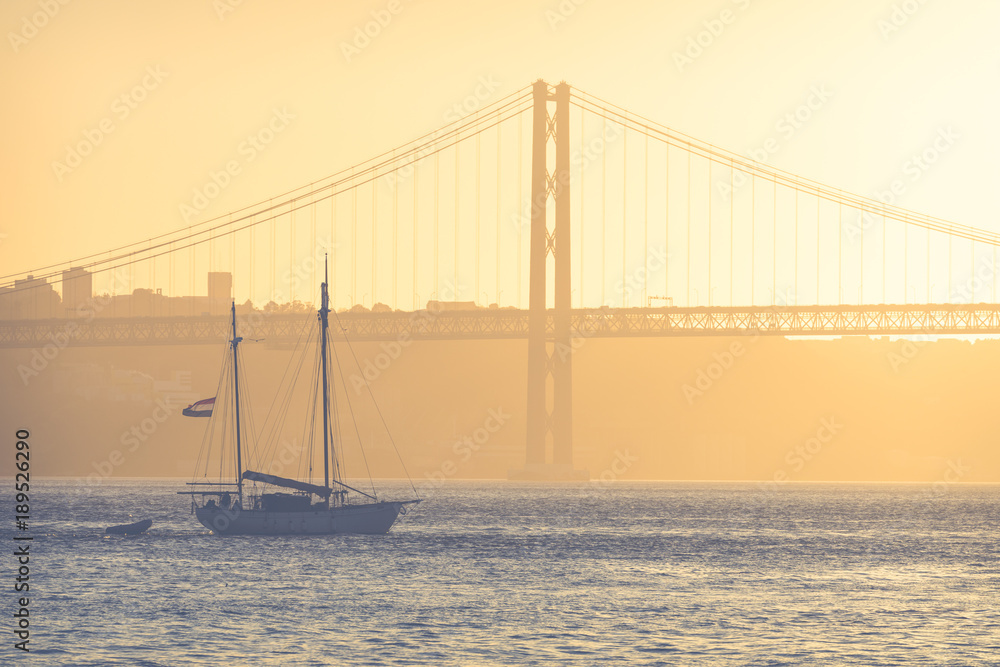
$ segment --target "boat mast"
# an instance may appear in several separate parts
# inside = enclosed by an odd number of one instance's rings
[[[319,311],[319,317],[321,324],[321,333],[320,337],[321,343],[322,385],[323,423],[324,463],[324,486],[330,489],[329,442],[329,408],[328,385],[327,352],[327,339],[329,304],[328,289],[327,281],[328,275],[327,258],[324,260],[324,281],[321,286],[321,307]]]
[[[240,409],[238,367],[237,348],[242,339],[236,335],[236,324],[235,301],[232,301],[232,336],[234,391],[235,413],[235,424],[237,451],[237,464],[236,479],[238,490],[239,503],[241,508],[243,507],[242,488],[241,434],[240,419]]]

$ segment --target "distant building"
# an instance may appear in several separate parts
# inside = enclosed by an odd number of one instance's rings
[[[36,278],[32,275],[28,275],[26,279],[16,279],[13,288],[5,288],[0,291],[0,317],[13,320],[36,319],[50,319],[58,316],[60,309],[60,296],[44,278]]]
[[[88,311],[87,306],[92,302],[93,292],[93,278],[91,273],[82,267],[73,267],[62,272],[62,314],[66,317],[79,317],[85,315]]]
[[[427,302],[427,310],[434,311],[473,311],[481,308],[473,301],[442,301],[432,300]]]
[[[228,313],[232,302],[233,286],[232,274],[228,272],[208,272],[208,302],[210,315],[222,315]]]

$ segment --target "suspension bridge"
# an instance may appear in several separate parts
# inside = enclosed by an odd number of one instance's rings
[[[1000,332],[996,262],[1000,235],[908,210],[795,175],[694,138],[570,86],[538,81],[442,128],[357,165],[247,207],[101,253],[0,277],[0,346],[209,344],[226,340],[225,306],[235,298],[251,336],[294,341],[311,320],[325,257],[330,258],[329,292],[341,332],[352,340],[521,339],[528,340],[527,459],[529,468],[572,469],[572,354],[576,340],[589,337],[897,334],[984,334]],[[216,278],[216,290],[198,288],[205,273]]]

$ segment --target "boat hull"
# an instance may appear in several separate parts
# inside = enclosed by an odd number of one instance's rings
[[[333,534],[383,534],[388,533],[406,502],[379,502],[305,511],[275,511],[236,509],[227,510],[217,507],[199,507],[195,509],[196,516],[203,525],[219,535],[310,535]]]

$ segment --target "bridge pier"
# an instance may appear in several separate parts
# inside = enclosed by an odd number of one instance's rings
[[[526,464],[524,469],[509,470],[509,479],[552,480],[590,479],[587,471],[574,470],[572,456],[572,378],[570,254],[569,85],[562,81],[552,92],[544,80],[534,83],[531,189],[531,207],[526,433]],[[547,308],[547,263],[550,250],[554,260],[554,327],[551,333],[546,330]],[[555,143],[555,170],[551,175],[548,170],[548,153],[550,136]],[[554,226],[551,232],[548,225],[547,207],[550,194],[555,201]],[[552,380],[552,410],[548,406],[550,376]],[[556,103],[554,117],[549,114],[549,101]],[[547,459],[551,435],[552,460]]]

